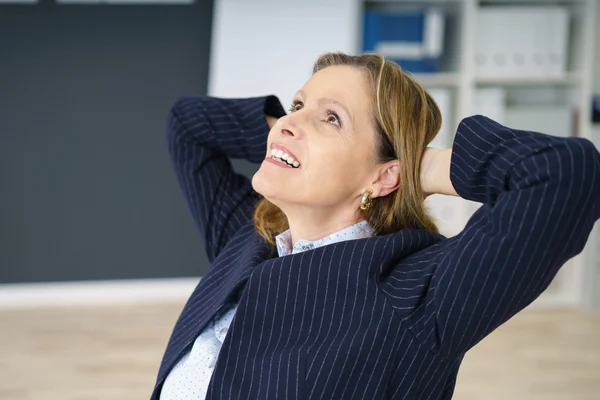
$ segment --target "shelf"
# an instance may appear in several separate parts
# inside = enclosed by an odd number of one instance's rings
[[[577,74],[572,73],[566,75],[563,77],[485,77],[475,78],[475,84],[479,86],[488,86],[492,85],[503,86],[571,86],[580,84],[581,80]]]
[[[365,3],[370,4],[395,4],[393,3],[400,4],[407,4],[412,5],[416,4],[423,5],[429,5],[458,4],[463,3],[463,0],[365,0]]]
[[[491,5],[506,5],[527,6],[550,5],[579,5],[584,4],[586,0],[476,0],[474,1],[483,7]],[[365,0],[365,4],[384,4],[415,5],[415,4],[422,5],[429,5],[462,4],[467,0]]]
[[[479,0],[479,4],[482,6],[493,5],[507,5],[526,6],[551,5],[577,5],[582,4],[587,0]]]
[[[421,84],[426,87],[439,87],[458,86],[459,82],[459,75],[456,73],[433,73],[429,74],[425,73],[418,73],[416,74],[408,73],[413,77]]]

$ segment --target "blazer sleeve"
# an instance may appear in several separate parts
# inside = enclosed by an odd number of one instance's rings
[[[449,239],[441,237],[418,252],[403,258],[382,281],[382,288],[399,317],[419,342],[442,356],[452,358],[462,355],[495,329],[532,302],[546,289],[562,265],[583,250],[595,222],[600,216],[600,154],[589,140],[578,138],[561,138],[534,132],[510,129],[483,116],[465,118],[459,125],[452,148],[450,179],[458,194],[465,199],[483,203],[470,219],[461,233]],[[435,236],[422,231],[412,232],[409,240],[425,242]]]
[[[254,163],[260,163],[266,155],[266,147],[269,128],[264,114],[280,117],[286,114],[276,96],[269,96],[240,99],[227,99],[204,96],[180,98],[172,107],[168,116],[167,140],[170,157],[176,176],[194,220],[201,233],[209,260],[213,260],[229,240],[242,226],[250,221],[259,196],[253,189],[250,181],[246,176],[236,173],[231,166],[230,158],[242,158]]]
[[[482,207],[473,215],[460,235],[452,241],[453,245],[441,254],[431,280],[431,298],[435,312],[437,335],[441,350],[447,354],[460,354],[472,347],[488,334],[538,297],[549,284],[564,263],[582,251],[595,222],[600,216],[600,155],[591,141],[579,138],[560,138],[539,133],[509,129],[481,115],[462,120],[455,138],[451,158],[450,179],[458,194],[463,198],[483,203]]]

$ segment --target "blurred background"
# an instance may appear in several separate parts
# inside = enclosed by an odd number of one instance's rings
[[[166,117],[172,103],[181,95],[206,94],[223,97],[249,97],[275,93],[286,107],[310,75],[312,64],[320,53],[377,51],[396,61],[425,85],[442,110],[444,124],[433,146],[450,148],[457,124],[466,116],[480,113],[511,127],[556,135],[585,137],[600,145],[600,0],[107,0],[0,0],[0,177],[3,189],[0,203],[0,399],[128,399],[149,397],[169,334],[187,297],[208,269],[203,247],[172,172],[166,146]],[[540,298],[467,354],[455,391],[456,399],[600,399],[600,236],[597,225],[582,253],[570,261]],[[437,194],[427,200],[443,234],[458,234],[479,204]],[[235,159],[235,168],[251,177],[257,166]]]

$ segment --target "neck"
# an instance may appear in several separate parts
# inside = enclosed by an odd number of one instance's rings
[[[312,209],[295,207],[291,209],[282,209],[286,215],[288,221],[293,245],[300,240],[304,240],[313,241],[321,239],[352,225],[364,220],[364,215],[356,213],[354,209],[346,210],[333,210],[329,208]]]

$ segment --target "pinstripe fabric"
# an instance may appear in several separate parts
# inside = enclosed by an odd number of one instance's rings
[[[248,179],[234,173],[226,156],[261,162],[266,152],[267,127],[263,107],[274,98],[224,99],[193,97],[178,100],[169,116],[168,143],[177,177],[202,236],[212,265],[186,304],[176,324],[163,358],[152,399],[156,399],[165,376],[220,307],[241,289],[240,303],[220,352],[206,399],[451,399],[463,353],[540,295],[563,263],[581,251],[600,212],[600,155],[589,140],[553,137],[537,133],[509,129],[481,116],[465,118],[457,129],[451,163],[451,180],[461,197],[484,203],[460,234],[452,238],[413,229],[404,229],[392,234],[336,243],[280,258],[258,236],[250,219],[256,199]]]

